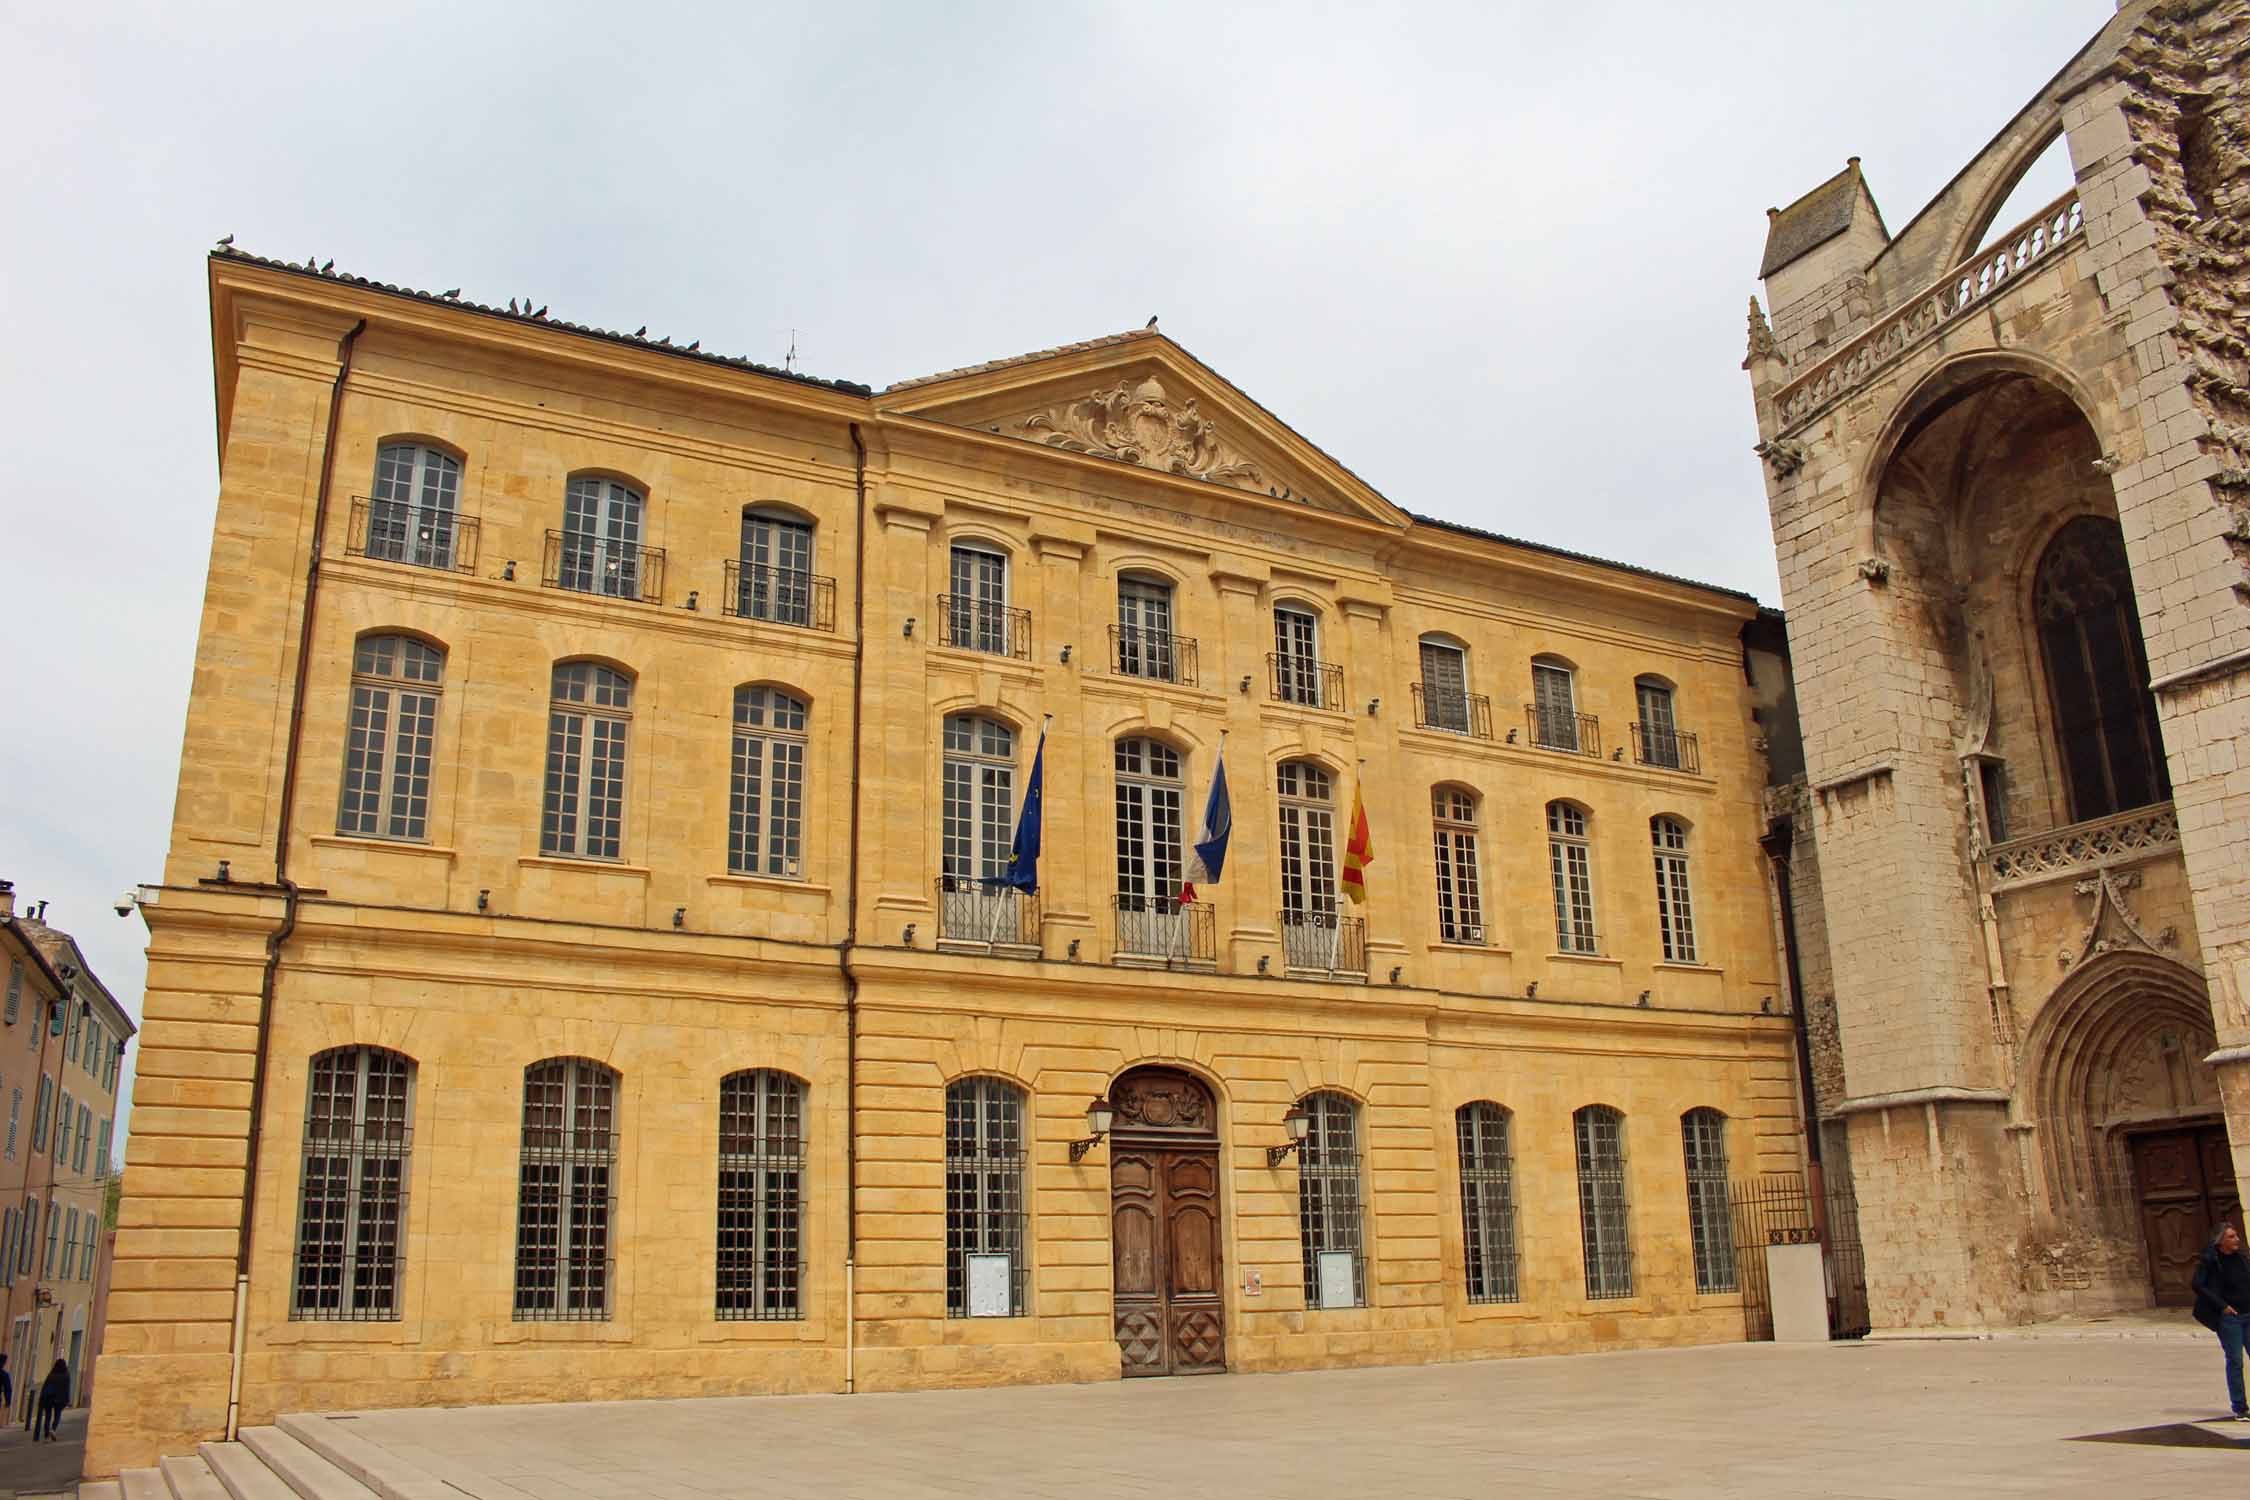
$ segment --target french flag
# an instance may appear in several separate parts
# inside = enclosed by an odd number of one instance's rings
[[[1224,738],[1222,734],[1218,760],[1199,831],[1178,897],[1181,904],[1197,900],[1197,883],[1215,884],[1220,880],[1232,827],[1231,801],[1228,792],[1224,762]]]

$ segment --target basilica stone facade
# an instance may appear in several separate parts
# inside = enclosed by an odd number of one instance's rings
[[[2056,1313],[2186,1301],[2191,1260],[2250,1174],[2250,762],[2237,759],[2250,719],[2250,356],[2250,7],[2237,0],[2130,3],[1901,231],[1888,231],[1858,161],[1772,217],[1748,354],[1805,737],[1806,775],[1774,795],[1775,846],[1792,854],[1828,1172],[1857,1186],[1875,1326],[1993,1325]],[[2017,180],[2057,138],[2067,143],[2073,186],[2020,224],[1994,222]]]

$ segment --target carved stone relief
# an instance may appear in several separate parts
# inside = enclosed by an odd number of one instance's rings
[[[1196,398],[1175,403],[1157,379],[1151,376],[1094,391],[1091,395],[1021,420],[1021,429],[1054,447],[1124,460],[1170,473],[1251,487],[1263,482],[1258,467],[1222,441],[1214,424],[1200,412]]]
[[[1141,1071],[1125,1075],[1112,1090],[1112,1100],[1119,1128],[1165,1129],[1204,1133],[1216,1128],[1209,1094],[1199,1082],[1184,1075],[1165,1071]]]

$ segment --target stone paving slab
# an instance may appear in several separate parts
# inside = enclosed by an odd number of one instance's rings
[[[2241,1485],[2250,1472],[2250,1424],[2228,1424],[2216,1341],[2013,1339],[2007,1341],[1750,1345],[1396,1368],[904,1394],[599,1403],[366,1412],[328,1420],[478,1500],[716,1500],[719,1496],[1080,1500],[1095,1491],[1294,1500],[1381,1495],[1453,1500],[1598,1494],[1616,1500],[1818,1495],[1902,1500],[1911,1496],[2172,1497],[2208,1483]],[[2077,1439],[2197,1423],[2225,1447]]]

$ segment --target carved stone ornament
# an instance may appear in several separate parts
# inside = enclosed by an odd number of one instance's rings
[[[1020,425],[1027,434],[1044,435],[1045,443],[1065,450],[1115,458],[1178,475],[1242,485],[1261,483],[1258,467],[1230,449],[1219,438],[1215,424],[1202,415],[1194,398],[1176,404],[1153,376],[1096,391],[1090,396],[1024,419]]]
[[[2126,893],[2139,888],[2142,879],[2137,871],[2114,873],[2105,868],[2072,884],[2074,893],[2092,900],[2088,921],[2075,952],[2067,947],[2058,951],[2058,968],[2067,972],[2102,954],[2130,948],[2153,952],[2159,948],[2162,939],[2154,939],[2142,928],[2126,899]]]
[[[1802,445],[1792,439],[1779,438],[1760,442],[1753,451],[1766,460],[1778,477],[1786,478],[1804,465],[1806,454]]]
[[[1209,1093],[1195,1080],[1177,1074],[1155,1072],[1127,1075],[1111,1093],[1119,1127],[1205,1132],[1214,1128]]]
[[[1757,298],[1754,294],[1749,300],[1748,329],[1748,348],[1742,368],[1747,369],[1758,359],[1779,357],[1779,347]]]

